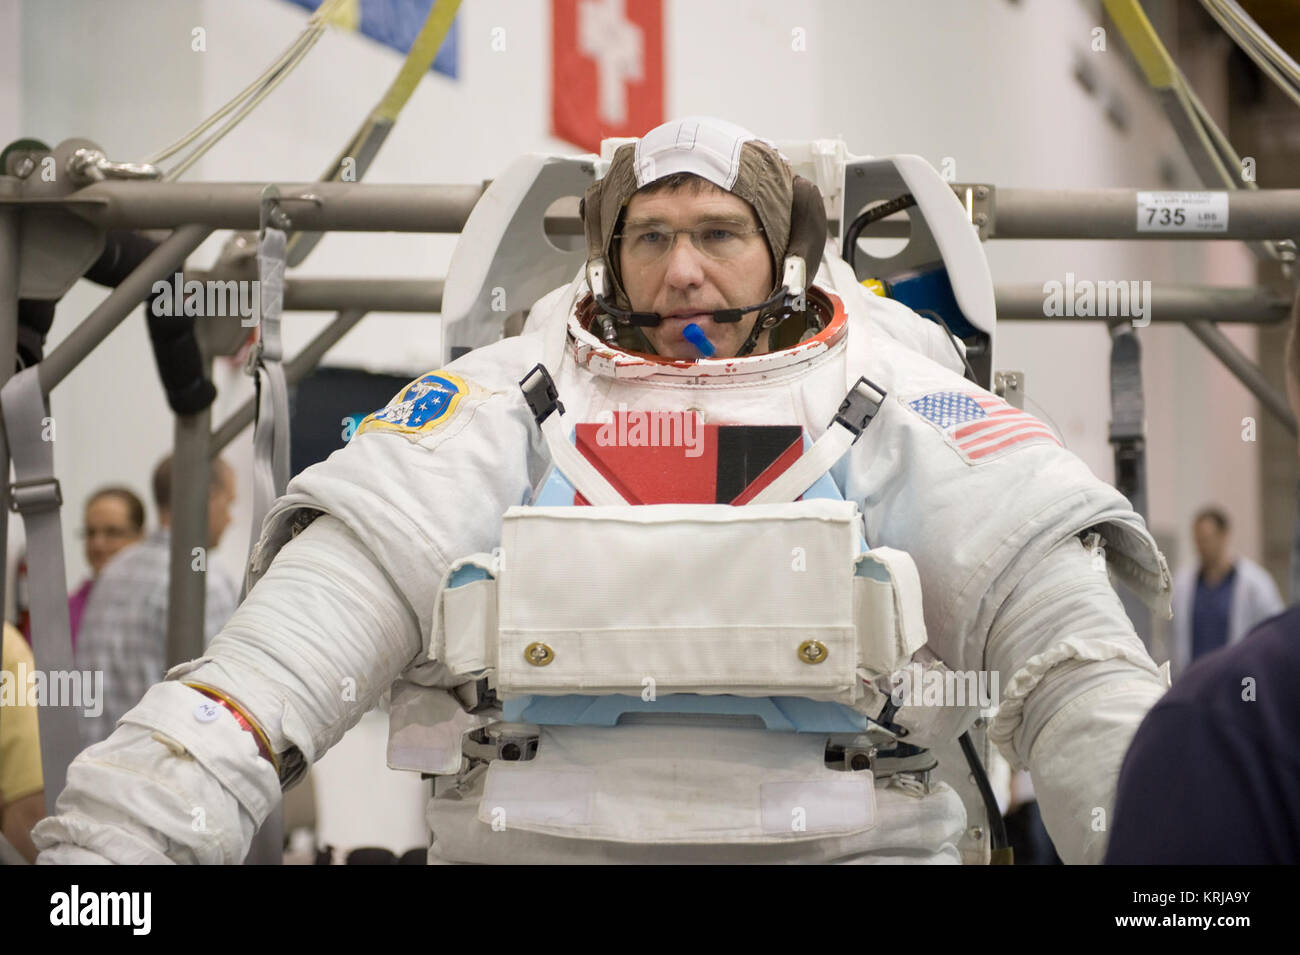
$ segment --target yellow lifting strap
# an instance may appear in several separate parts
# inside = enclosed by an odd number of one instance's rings
[[[1169,89],[1175,87],[1178,71],[1137,0],[1104,0],[1105,8],[1119,29],[1143,72],[1149,85],[1157,89]]]
[[[360,161],[358,157],[364,153],[363,145],[375,135],[376,129],[382,129],[385,136],[395,122],[400,112],[413,93],[419,82],[428,71],[448,33],[462,0],[436,0],[423,27],[410,48],[396,78],[330,167],[320,177],[320,181],[337,181],[342,174],[343,159],[351,157]],[[350,9],[356,3],[346,5],[335,17],[350,18],[342,21],[346,26],[358,13]],[[359,179],[364,170],[358,167],[356,175]]]
[[[429,70],[449,31],[462,0],[436,0],[424,24],[409,50],[397,76],[381,99],[320,178],[324,182],[340,181],[346,169],[352,172],[350,179],[360,180],[422,78]],[[287,264],[292,267],[300,264],[320,240],[321,233],[297,232],[289,237]],[[330,16],[327,21],[353,30],[360,18],[358,0],[351,0]],[[347,159],[353,160],[351,164],[344,166]]]
[[[437,0],[431,9],[428,18],[414,42],[397,76],[371,116],[395,121],[421,79],[429,70],[450,29],[462,0]]]

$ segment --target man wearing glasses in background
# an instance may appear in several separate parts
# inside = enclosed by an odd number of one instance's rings
[[[144,539],[145,508],[139,497],[127,488],[114,486],[100,489],[91,495],[86,504],[81,535],[84,539],[85,555],[91,573],[68,598],[70,629],[72,646],[75,651],[81,621],[93,587],[101,572],[112,557],[127,547]],[[20,621],[24,637],[31,643],[30,620],[23,606],[20,610]]]

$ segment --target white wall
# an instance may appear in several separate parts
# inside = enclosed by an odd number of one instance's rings
[[[854,153],[916,152],[934,163],[953,157],[958,179],[1021,187],[1159,187],[1159,157],[1175,156],[1185,189],[1195,183],[1161,113],[1123,62],[1120,37],[1110,36],[1108,53],[1090,52],[1091,13],[1072,0],[934,0],[912,3],[830,0],[803,3],[749,0],[741,16],[731,0],[669,0],[664,4],[668,115],[717,114],[774,139],[842,136]],[[281,0],[30,0],[22,5],[21,115],[17,126],[0,95],[0,138],[89,136],[117,159],[140,159],[186,131],[255,76],[303,28],[306,12]],[[466,0],[461,11],[459,79],[426,75],[367,178],[375,182],[477,183],[525,151],[579,152],[549,135],[550,5],[536,0]],[[1155,324],[1142,331],[1149,426],[1151,524],[1187,542],[1185,525],[1195,507],[1211,499],[1226,504],[1239,521],[1238,545],[1249,554],[1258,547],[1257,450],[1240,442],[1240,418],[1258,413],[1255,404],[1183,329]],[[185,177],[191,181],[303,181],[319,175],[392,79],[401,58],[361,36],[331,31],[278,91]],[[95,484],[124,480],[145,492],[149,470],[171,444],[171,428],[140,316],[134,314],[55,394],[59,463],[65,490],[70,581],[83,575],[76,507]],[[1031,406],[1061,428],[1069,445],[1103,478],[1111,477],[1107,371],[1109,340],[1102,322],[1003,324],[994,365],[1026,372]],[[1249,260],[1236,245],[998,241],[987,246],[996,282],[1041,282],[1073,272],[1081,278],[1243,284],[1252,280]],[[443,276],[455,238],[443,236],[331,234],[299,273],[338,276]],[[370,316],[329,355],[326,361],[415,374],[438,363],[438,322],[431,316]],[[245,557],[251,505],[246,434],[228,456],[242,476],[237,516],[218,557],[236,575]],[[1129,131],[1118,133],[1071,75],[1076,54],[1094,62],[1103,93],[1114,91],[1129,107]],[[52,345],[104,294],[83,282],[61,305]],[[219,368],[218,421],[250,391],[237,369]],[[330,316],[289,314],[285,333],[290,354]],[[225,237],[218,235],[192,261],[208,265]],[[206,29],[207,52],[190,50],[191,29]],[[505,27],[506,50],[495,53],[489,44],[494,27]],[[1252,348],[1251,330],[1228,331],[1244,348]],[[805,30],[806,51],[792,50],[793,29]]]
[[[0,130],[13,131],[19,129],[22,112],[21,97],[21,16],[22,6],[19,0],[0,0]],[[16,137],[6,135],[6,142]]]

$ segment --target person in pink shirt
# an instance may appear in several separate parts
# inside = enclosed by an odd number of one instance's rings
[[[81,619],[96,579],[103,568],[114,555],[125,548],[141,540],[144,534],[145,512],[141,499],[129,489],[117,485],[99,489],[87,500],[81,534],[85,542],[85,555],[92,574],[74,591],[70,592],[68,600],[72,644],[75,649]],[[24,623],[24,635],[30,643],[30,623]]]

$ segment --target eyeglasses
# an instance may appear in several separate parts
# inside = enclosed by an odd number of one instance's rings
[[[672,230],[652,225],[631,228],[615,234],[614,238],[622,240],[624,253],[632,263],[639,265],[652,264],[659,261],[674,247],[677,235],[688,234],[695,248],[710,258],[720,261],[735,260],[751,246],[752,237],[763,232],[763,228],[739,229],[728,223],[705,223],[696,228]]]
[[[92,539],[98,537],[102,537],[111,540],[119,540],[128,538],[132,536],[134,532],[128,529],[116,528],[82,528],[79,535],[84,539]]]

